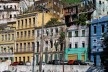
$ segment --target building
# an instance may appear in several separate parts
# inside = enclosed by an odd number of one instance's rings
[[[88,55],[87,51],[88,53],[88,48],[89,34],[89,27],[87,26],[81,26],[73,25],[69,27],[68,30],[68,46],[65,50],[65,56],[66,60],[81,60],[85,61],[88,60]]]
[[[63,43],[59,41],[60,33],[64,31],[62,30],[64,30],[66,26],[63,24],[57,24],[59,25],[55,24],[57,25],[45,26],[44,27],[43,33],[44,31],[43,36],[44,34],[43,39],[43,49],[42,46],[42,41],[41,37],[42,33],[41,31],[41,27],[37,27],[35,30],[36,38],[35,42],[37,43],[35,43],[36,49],[35,47],[36,57],[36,65],[40,60],[40,50],[42,47],[43,53],[43,62],[46,62],[47,63],[52,60],[62,60],[63,55],[64,51],[63,53],[64,46],[63,48]]]
[[[49,12],[48,13],[52,15],[53,15],[53,17],[61,19],[63,16],[63,5],[61,1],[57,0],[38,0],[37,2],[36,0],[34,4],[37,9],[37,6],[43,6],[48,9],[49,9]]]
[[[0,26],[0,58],[1,60],[5,60],[9,59],[13,62],[14,55],[15,43],[14,45],[15,41],[15,26],[16,22],[8,22],[8,25],[4,25]]]
[[[91,60],[97,65],[101,65],[101,60],[100,55],[103,50],[102,42],[103,38],[104,37],[102,37],[105,32],[106,32],[107,28],[106,27],[108,23],[107,24],[108,16],[104,16],[98,19],[93,19],[91,23],[90,31],[91,35],[90,33],[90,39],[91,43],[90,41],[91,51]]]
[[[16,19],[17,15],[21,12],[18,11],[20,11],[19,4],[19,0],[0,0],[0,24],[7,24],[7,22],[11,22],[16,21]]]
[[[16,46],[14,54],[14,59],[15,63],[17,61],[24,61],[22,62],[30,61],[31,63],[33,55],[33,51],[35,43],[34,41],[35,39],[35,27],[38,27],[42,25],[42,13],[34,12],[29,12],[31,13],[27,13],[19,15],[18,15],[16,23],[16,39],[15,46]],[[46,25],[47,20],[48,22],[52,16],[48,15],[50,14],[44,13],[44,22]]]
[[[106,0],[96,0],[95,3],[95,9],[93,15],[94,16],[91,18],[96,19],[98,18],[101,17],[108,15],[108,1]]]
[[[88,54],[89,44],[88,46],[89,38],[89,25],[87,25],[87,22],[90,22],[87,20],[91,20],[91,15],[93,11],[94,7],[93,9],[94,4],[93,6],[93,1],[91,0],[85,1],[85,0],[79,4],[75,4],[68,6],[65,7],[64,10],[65,23],[66,23],[69,35],[68,41],[68,45],[66,49],[65,50],[65,56],[67,60],[81,60],[85,61],[88,60]]]

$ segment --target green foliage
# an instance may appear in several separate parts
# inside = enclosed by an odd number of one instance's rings
[[[65,32],[60,32],[59,42],[64,42],[65,36]]]
[[[61,22],[59,22],[57,18],[51,18],[46,24],[46,26],[51,26],[61,24]]]
[[[87,15],[82,13],[83,14],[80,14],[76,23],[79,25],[86,25],[87,17]]]
[[[71,4],[80,3],[82,1],[80,0],[62,0],[62,2]]]

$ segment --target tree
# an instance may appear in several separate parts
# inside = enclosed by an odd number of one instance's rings
[[[61,22],[59,22],[57,18],[51,18],[46,24],[46,26],[49,26],[61,24]]]

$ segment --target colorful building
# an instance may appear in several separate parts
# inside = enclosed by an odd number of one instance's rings
[[[90,44],[91,48],[90,46],[91,50],[91,60],[97,65],[101,65],[101,60],[100,55],[103,50],[102,42],[103,38],[102,35],[103,37],[103,35],[106,31],[106,27],[108,23],[107,24],[108,18],[108,16],[103,16],[105,17],[102,17],[98,19],[93,19],[91,24],[90,31],[91,35],[90,33]]]
[[[81,60],[85,61],[88,60],[87,56],[88,58],[88,54],[87,51],[88,53],[88,48],[89,34],[89,30],[88,26],[81,26],[73,25],[69,27],[68,30],[68,43],[67,41],[68,45],[68,46],[65,50],[65,56],[66,60]]]
[[[40,48],[42,48],[43,52],[43,61],[47,63],[52,60],[62,60],[63,54],[63,48],[64,50],[63,43],[61,42],[59,42],[60,33],[61,33],[63,29],[65,29],[66,26],[64,24],[60,24],[59,26],[59,24],[55,24],[55,25],[48,26],[44,26],[44,28],[43,33],[44,31],[43,36],[44,34],[43,41],[43,49],[42,46],[42,42],[41,38],[42,34],[41,31],[41,27],[37,27],[35,30],[36,38],[35,42],[37,43],[35,43],[36,49],[35,47],[36,51],[35,54],[36,52],[36,62],[37,64],[40,60]]]
[[[5,60],[10,59],[12,62],[14,58],[15,41],[15,28],[16,24],[15,26],[16,22],[8,22],[7,25],[4,25],[0,26],[0,58],[1,60]]]
[[[25,61],[23,62],[30,61],[31,63],[33,55],[33,51],[35,44],[34,39],[35,41],[35,27],[41,26],[42,22],[42,13],[34,12],[32,13],[27,13],[20,15],[17,17],[16,28],[16,39],[15,46],[16,46],[14,54],[14,61]],[[50,20],[51,16],[49,14],[45,13],[45,20],[44,18],[45,22],[45,23]]]

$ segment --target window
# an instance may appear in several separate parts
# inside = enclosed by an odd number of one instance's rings
[[[28,43],[28,52],[30,49],[30,43]]]
[[[82,42],[82,46],[84,49],[85,45],[85,42]]]
[[[4,35],[2,35],[2,42],[4,39]]]
[[[78,31],[75,31],[75,37],[78,37]]]
[[[24,51],[26,51],[26,43],[24,43]]]
[[[33,25],[35,25],[35,16],[33,19]]]
[[[21,37],[23,37],[23,32],[21,32]]]
[[[101,4],[101,1],[99,1],[99,4]]]
[[[57,34],[58,32],[58,28],[55,28],[56,32]]]
[[[78,42],[75,42],[75,48],[78,48]]]
[[[12,15],[10,13],[10,18],[12,18]]]
[[[28,31],[28,37],[30,37],[30,31]]]
[[[28,63],[30,61],[30,57],[29,56],[27,57]]]
[[[16,44],[16,52],[18,52],[18,44]]]
[[[34,36],[34,30],[32,30],[32,36]]]
[[[5,40],[7,40],[7,35],[5,35]]]
[[[21,20],[22,24],[22,28],[23,26],[23,20]]]
[[[16,5],[14,5],[15,9],[16,11]]]
[[[10,40],[10,34],[8,34],[8,40]]]
[[[51,34],[53,37],[53,29],[51,29]]]
[[[22,43],[20,43],[20,51],[22,51]]]
[[[105,26],[103,24],[101,28],[102,33],[104,33],[104,30]]]
[[[29,25],[31,25],[31,18],[29,18]]]
[[[45,41],[46,45],[48,45],[48,41]]]
[[[34,49],[35,45],[34,41],[33,43],[32,41],[32,51]]]
[[[69,47],[70,48],[72,48],[72,44],[70,42]]]
[[[39,37],[39,30],[37,30],[37,37]]]
[[[19,32],[17,32],[17,38],[19,38]]]
[[[25,27],[27,27],[27,19],[25,19]]]
[[[14,34],[12,34],[12,40],[14,40]]]
[[[68,37],[72,37],[72,32],[68,32]]]
[[[53,40],[50,40],[51,48],[53,47]]]
[[[18,19],[18,29],[20,26],[20,21]]]
[[[96,26],[94,26],[94,34],[96,34]]]
[[[37,52],[39,52],[39,42],[37,42]]]
[[[49,30],[47,28],[46,31],[47,37],[49,34]]]
[[[17,62],[17,57],[15,57],[15,61]]]
[[[25,62],[25,57],[23,57],[23,61]]]
[[[14,18],[16,18],[16,15],[14,13]]]
[[[24,31],[24,37],[26,37],[26,31]]]
[[[82,36],[85,36],[85,30],[82,30]]]
[[[21,61],[21,57],[19,57],[19,61]]]

